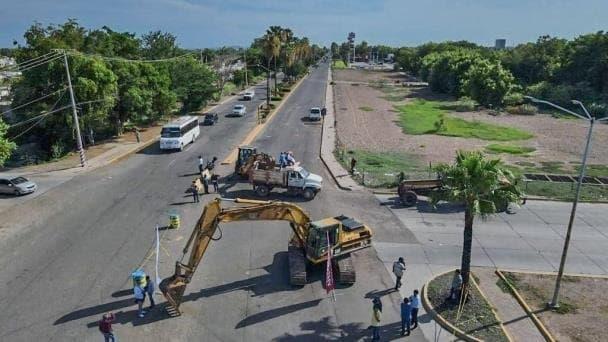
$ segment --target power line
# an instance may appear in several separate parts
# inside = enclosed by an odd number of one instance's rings
[[[151,60],[139,59],[129,59],[118,57],[110,57],[101,55],[93,54],[88,54],[80,52],[74,51],[65,51],[70,55],[75,56],[79,56],[91,58],[98,58],[110,61],[135,62],[133,63],[156,63],[173,61],[191,55],[195,55],[197,54],[192,52],[177,56],[163,59],[155,59]]]
[[[62,107],[55,110],[50,111],[25,120],[9,126],[9,129],[17,127],[27,123],[35,120],[41,117],[47,116],[71,107],[71,105],[67,105]]]
[[[40,63],[46,63],[49,59],[53,59],[61,56],[58,52],[54,51],[31,59],[18,64],[12,65],[7,66],[0,68],[1,71],[8,71],[12,70],[19,71],[23,68],[29,68]]]
[[[10,109],[1,113],[0,114],[1,115],[3,115],[11,111],[13,111],[29,105],[51,96],[67,89],[67,87],[65,87],[56,91],[43,96],[33,100],[29,102]]]
[[[58,59],[62,57],[62,55],[58,55],[48,59],[44,60],[38,63],[32,65],[28,65],[27,67],[20,69],[18,69],[18,71],[23,72],[37,67],[41,65],[46,64],[54,60]]]
[[[21,132],[15,136],[11,138],[10,139],[10,140],[14,140],[28,132],[40,123],[47,117],[45,116],[41,116],[39,120],[25,130]],[[51,108],[51,110],[55,109],[55,108],[59,103],[65,94],[65,87],[61,95],[53,105]]]

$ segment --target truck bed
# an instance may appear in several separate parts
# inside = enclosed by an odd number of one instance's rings
[[[255,169],[251,171],[250,178],[250,182],[254,184],[263,184],[273,186],[287,186],[287,172],[282,171],[277,168],[273,168],[275,169],[269,170]]]

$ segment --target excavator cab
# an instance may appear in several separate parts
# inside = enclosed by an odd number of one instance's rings
[[[238,149],[238,153],[235,165],[235,174],[240,174],[240,169],[242,165],[244,165],[251,156],[257,154],[257,148],[252,146],[239,146]]]
[[[306,253],[309,259],[318,260],[326,257],[328,250],[328,238],[331,246],[336,246],[340,236],[339,223],[331,219],[324,220],[311,222],[307,243],[306,241]]]

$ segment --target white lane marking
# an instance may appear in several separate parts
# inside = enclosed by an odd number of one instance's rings
[[[170,166],[178,159],[176,158],[172,160],[168,165],[169,166]]]

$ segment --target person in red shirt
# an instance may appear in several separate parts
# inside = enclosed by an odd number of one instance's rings
[[[102,318],[99,323],[99,329],[102,334],[103,334],[105,341],[106,342],[114,342],[116,341],[112,327],[112,322],[114,321],[115,317],[113,313],[108,312],[102,316]]]

